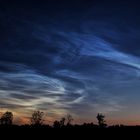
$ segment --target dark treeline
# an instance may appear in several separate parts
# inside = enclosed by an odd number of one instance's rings
[[[42,112],[38,110],[37,110],[33,112],[30,118],[30,122],[29,124],[19,125],[21,124],[17,125],[13,124],[13,119],[14,117],[12,112],[7,111],[0,116],[0,128],[8,128],[6,127],[13,128],[38,128],[55,129],[64,129],[68,128],[73,129],[77,128],[80,129],[86,128],[89,129],[93,128],[92,129],[121,129],[128,128],[126,129],[135,128],[140,128],[140,126],[133,126],[117,125],[107,126],[104,115],[100,113],[97,114],[96,119],[98,120],[98,124],[94,124],[93,122],[89,123],[77,124],[73,124],[73,117],[69,114],[65,117],[63,117],[59,120],[55,120],[53,123],[53,125],[48,125],[44,123],[44,112]]]
[[[106,128],[107,126],[105,119],[105,116],[102,114],[98,113],[96,119],[97,117],[98,122],[98,125],[96,125],[92,123],[83,123],[82,125],[74,124],[72,123],[74,119],[73,118],[70,114],[66,114],[68,115],[66,117],[62,117],[60,120],[56,120],[54,121],[52,126],[44,124],[44,112],[42,112],[38,110],[37,110],[33,112],[30,118],[30,124],[23,125],[22,126],[26,127],[28,126],[33,127],[40,127],[57,128],[65,128],[82,127],[86,127],[90,128],[94,127],[95,129],[95,127]],[[16,125],[14,125],[13,123],[13,119],[14,117],[12,112],[7,111],[1,115],[0,120],[0,126],[5,127],[3,126],[16,126]],[[20,126],[22,125],[17,125],[18,126]]]

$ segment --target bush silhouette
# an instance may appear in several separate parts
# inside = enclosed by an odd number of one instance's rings
[[[53,127],[56,128],[60,128],[61,127],[60,122],[56,120],[55,122],[54,120]]]
[[[53,126],[55,128],[61,128],[65,126],[66,117],[65,119],[63,116],[63,119],[62,117],[60,121],[55,120],[57,121],[54,121]]]

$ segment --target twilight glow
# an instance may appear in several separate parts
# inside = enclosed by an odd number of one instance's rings
[[[0,2],[0,108],[0,112],[7,110],[12,111],[16,117],[15,122],[21,123],[28,122],[28,118],[35,109],[39,109],[47,113],[48,123],[60,118],[69,113],[73,116],[74,120],[79,123],[92,121],[96,123],[96,114],[100,112],[105,114],[107,118],[107,123],[112,124],[124,123],[125,124],[140,124],[140,17],[140,5],[136,1],[118,0],[115,1],[107,0],[103,2],[96,0],[56,0],[46,0],[46,2],[19,2],[15,0],[14,2]]]

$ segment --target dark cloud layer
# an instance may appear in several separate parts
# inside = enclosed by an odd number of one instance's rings
[[[73,1],[64,1],[60,1],[32,2],[21,2],[15,1],[11,3],[1,2],[0,9],[0,78],[0,104],[6,104],[9,109],[13,108],[16,112],[20,107],[28,110],[38,108],[43,109],[47,109],[48,112],[53,112],[54,116],[61,116],[68,112],[78,116],[79,114],[88,120],[93,119],[90,117],[98,112],[103,112],[107,113],[119,111],[119,112],[127,111],[130,105],[133,109],[137,106],[133,102],[138,98],[140,70],[140,53],[139,49],[140,41],[140,30],[139,26],[140,22],[139,16],[140,14],[140,10],[138,1],[96,1],[89,0]],[[128,103],[127,101],[133,95],[133,100]],[[131,93],[128,87],[131,87]]]

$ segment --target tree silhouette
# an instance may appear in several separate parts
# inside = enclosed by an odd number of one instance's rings
[[[61,118],[60,122],[60,126],[63,127],[65,124],[66,118],[62,117],[64,118]]]
[[[105,124],[106,120],[105,122],[105,116],[102,114],[98,113],[96,118],[97,118],[99,126],[102,127],[106,127],[106,122]]]
[[[73,118],[69,113],[66,118],[67,122],[67,125],[71,125],[71,124],[73,120]]]
[[[13,113],[11,112],[7,112],[9,111],[5,112],[1,117],[0,120],[0,124],[3,125],[12,125],[13,119]]]
[[[35,125],[38,126],[43,124],[43,120],[44,112],[42,112],[38,110],[36,111],[34,111],[31,118],[31,125]]]

